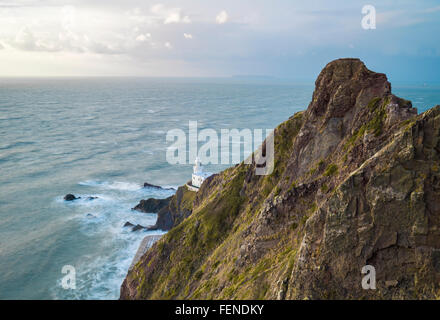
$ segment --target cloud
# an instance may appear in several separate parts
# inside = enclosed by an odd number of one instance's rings
[[[147,34],[141,34],[137,36],[135,40],[139,42],[144,42],[150,39],[151,39],[151,34],[149,33],[145,33]]]
[[[228,20],[228,13],[224,10],[220,12],[216,17],[216,23],[219,24],[223,24],[227,22]]]
[[[81,53],[114,54],[121,54],[123,51],[118,44],[110,44],[102,41],[98,41],[91,39],[85,34],[77,34],[68,30],[62,30],[57,34],[53,33],[35,32],[28,26],[23,26],[16,34],[14,38],[5,40],[4,41],[14,48],[24,51],[47,52],[64,52]]]
[[[42,39],[35,36],[31,29],[26,26],[23,27],[16,33],[15,38],[10,41],[9,40],[9,44],[18,49],[26,51],[43,51],[52,52],[61,51],[61,45],[57,42],[46,39]]]
[[[13,42],[15,46],[24,50],[32,50],[36,49],[36,42],[33,33],[26,27],[24,27],[18,31]]]
[[[138,8],[134,8],[134,9],[127,11],[126,14],[129,20],[133,21],[135,23],[141,24],[149,22],[151,22],[151,19],[146,15],[142,14],[141,10]]]
[[[182,23],[191,23],[191,20],[188,15],[184,15],[181,8],[168,8],[166,7],[162,4],[159,4],[152,6],[150,11],[156,16],[160,18],[163,22],[163,24]]]
[[[61,65],[71,66],[76,75],[78,65],[87,64],[101,66],[96,70],[111,73],[119,60],[123,73],[148,74],[162,66],[163,75],[179,74],[186,70],[196,70],[195,74],[226,75],[230,73],[267,72],[262,69],[273,67],[274,73],[289,74],[297,71],[284,66],[304,67],[302,63],[295,63],[304,57],[320,57],[319,63],[323,63],[324,58],[351,55],[364,57],[382,54],[413,55],[440,54],[440,45],[432,41],[433,30],[438,29],[440,6],[434,3],[413,5],[403,4],[397,9],[391,0],[383,0],[383,5],[377,12],[377,21],[379,32],[364,32],[360,25],[362,17],[359,5],[353,4],[348,5],[340,1],[330,4],[323,0],[317,0],[323,5],[317,6],[312,1],[296,4],[291,1],[282,1],[275,7],[269,1],[241,0],[239,6],[236,0],[226,0],[220,7],[214,8],[205,1],[186,0],[180,1],[111,0],[104,3],[100,0],[4,0],[13,4],[4,9],[0,6],[0,55],[9,59],[0,59],[4,67],[9,67],[9,61],[31,60],[36,71],[39,67],[34,61],[43,56],[49,66],[54,64],[54,59],[59,59]],[[179,70],[169,67],[170,61],[182,63],[185,68]],[[26,73],[29,65],[15,62],[16,67]],[[49,73],[66,71],[48,67]],[[408,39],[412,39],[417,42],[408,47]],[[140,64],[154,68],[138,68]],[[104,69],[104,62],[110,63]],[[417,24],[414,28],[405,27]]]
[[[100,42],[91,42],[87,48],[89,52],[94,53],[110,55],[123,53],[123,50],[121,50],[117,48],[107,44]]]

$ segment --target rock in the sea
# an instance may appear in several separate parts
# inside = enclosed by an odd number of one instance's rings
[[[66,196],[65,194],[64,200],[67,201],[72,201],[82,198],[80,197],[75,197],[75,195],[71,194],[67,194]]]
[[[67,194],[66,196],[65,194],[64,200],[67,201],[72,201],[77,200],[82,198],[80,197],[76,197],[75,195],[71,194]],[[89,201],[93,200],[98,199],[98,197],[92,196],[88,197],[85,199]]]
[[[148,228],[143,226],[139,224],[135,225],[127,221],[123,226],[123,228],[129,227],[133,229],[132,230],[133,232],[144,229],[148,229]]]
[[[160,186],[155,185],[147,183],[146,181],[144,184],[144,188],[148,188],[146,187],[151,188],[158,189],[162,189],[162,187]]]
[[[134,227],[134,224],[130,223],[131,222],[127,222],[122,226],[125,227]]]
[[[172,197],[168,197],[170,198],[162,199],[156,199],[152,198],[145,200],[141,200],[139,204],[134,207],[133,210],[134,210],[146,213],[156,213],[160,211],[163,207],[167,206]]]
[[[138,224],[132,228],[133,233],[134,232],[140,230],[145,229],[147,228],[139,224]]]
[[[164,188],[160,186],[155,185],[145,182],[144,184],[144,188],[151,188],[155,189],[168,190],[176,190],[173,188]]]

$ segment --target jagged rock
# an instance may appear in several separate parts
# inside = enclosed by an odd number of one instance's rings
[[[67,201],[72,201],[82,198],[80,197],[74,197],[76,196],[72,194],[68,194],[64,196],[64,200]]]
[[[147,230],[153,231],[156,230],[168,230],[180,223],[182,221],[191,214],[194,200],[196,195],[193,191],[189,191],[185,186],[178,188],[175,195],[165,199],[155,199],[151,198],[147,200],[141,200],[139,204],[131,210],[149,213],[153,213],[157,212],[158,217],[155,225],[147,227]]]
[[[147,229],[147,228],[139,224],[138,224],[132,228],[132,231],[135,232],[143,229]]]
[[[170,198],[162,199],[156,199],[152,198],[145,200],[141,200],[139,204],[135,206],[132,210],[134,210],[146,213],[155,213],[159,212],[162,208],[167,206],[169,203],[172,197],[168,197]]]
[[[177,225],[192,213],[192,208],[196,193],[188,190],[186,186],[182,187],[179,187],[175,195],[169,198],[164,200],[168,203],[160,209],[158,213],[158,217],[155,225],[148,228],[148,230],[168,230]]]
[[[134,227],[135,225],[129,222],[127,222],[122,226],[125,227]]]
[[[418,116],[410,102],[391,94],[391,86],[384,74],[372,72],[358,59],[341,59],[329,63],[318,76],[312,100],[307,110],[297,113],[274,130],[275,162],[274,172],[267,176],[255,176],[256,165],[241,164],[222,172],[203,185],[188,209],[191,215],[179,215],[178,225],[142,256],[139,262],[128,274],[121,287],[121,299],[415,299],[437,299],[440,291],[440,105]],[[376,290],[363,290],[361,269],[367,265],[375,267],[377,281]],[[163,216],[176,224],[170,212],[165,210]],[[178,192],[169,203],[170,208],[178,198]]]
[[[144,184],[144,188],[160,189],[163,190],[176,190],[173,188],[164,188],[160,186],[155,185],[145,182]]]
[[[133,233],[134,232],[145,229],[146,230],[148,230],[148,228],[143,226],[139,224],[135,225],[127,221],[123,226],[124,228],[128,227],[132,228]]]

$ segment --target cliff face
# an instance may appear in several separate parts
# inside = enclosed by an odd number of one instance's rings
[[[240,164],[217,175],[204,184],[192,203],[192,212],[148,251],[128,274],[121,288],[121,299],[189,298],[194,299],[334,299],[387,299],[440,298],[440,105],[418,116],[410,102],[391,95],[391,87],[385,75],[371,72],[358,59],[341,59],[329,63],[318,77],[312,101],[307,110],[296,114],[275,129],[275,169],[270,176],[255,176],[255,165]],[[363,290],[361,268],[367,264],[376,267],[377,290]]]
[[[177,225],[191,214],[194,200],[195,198],[195,193],[190,191],[184,186],[178,188],[175,195],[165,199],[155,199],[141,200],[139,204],[134,209],[143,212],[157,212],[158,217],[155,225],[148,228],[150,230],[168,230]]]

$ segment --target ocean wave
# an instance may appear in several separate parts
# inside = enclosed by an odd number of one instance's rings
[[[118,181],[112,182],[104,181],[89,180],[81,182],[77,184],[85,186],[95,187],[112,190],[131,191],[136,191],[142,189],[142,186],[138,184],[129,182],[124,182]]]
[[[16,142],[4,145],[0,145],[0,150],[6,150],[15,148],[23,146],[32,145],[36,143],[32,141],[18,141]]]
[[[181,186],[177,185],[166,185],[162,186],[162,188],[167,189],[172,189],[176,190]]]
[[[99,249],[100,255],[93,254],[79,257],[72,265],[76,268],[76,290],[63,290],[61,284],[61,278],[58,282],[56,286],[52,288],[52,298],[57,299],[115,299],[119,298],[119,294],[120,286],[125,276],[137,250],[143,238],[147,235],[164,234],[164,232],[158,231],[144,231],[133,232],[128,228],[123,228],[123,223],[128,220],[135,224],[150,225],[155,223],[155,215],[137,214],[123,208],[124,202],[122,201],[116,208],[112,209],[111,206],[102,206],[96,211],[89,213],[94,216],[89,216],[85,212],[77,218],[80,222],[80,232],[86,233],[99,241],[94,243]]]
[[[61,285],[61,276],[55,286],[51,288],[51,295],[53,299],[115,299],[119,298],[120,286],[129,268],[142,239],[147,235],[165,234],[163,231],[152,231],[142,230],[134,232],[129,228],[122,227],[127,221],[135,225],[149,226],[154,225],[157,219],[157,214],[147,214],[131,210],[132,205],[145,196],[152,196],[162,190],[157,190],[146,188],[134,183],[116,181],[86,180],[78,183],[82,186],[97,188],[102,192],[92,193],[74,193],[80,199],[69,202],[65,201],[61,195],[56,198],[56,203],[70,209],[71,213],[63,217],[65,221],[78,226],[77,230],[93,243],[87,255],[77,256],[70,264],[76,268],[76,290],[64,290]],[[91,196],[99,198],[92,200],[87,200]],[[140,189],[143,193],[137,193]]]

